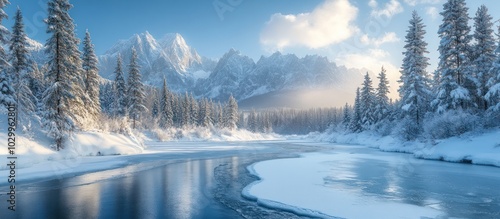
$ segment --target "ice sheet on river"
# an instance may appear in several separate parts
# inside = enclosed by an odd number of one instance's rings
[[[325,154],[315,153],[313,154],[306,154],[299,158],[272,160],[257,163],[249,167],[250,171],[259,176],[261,180],[246,187],[243,192],[244,196],[256,199],[262,204],[271,207],[284,208],[302,214],[324,217],[328,216],[346,218],[434,218],[443,214],[438,209],[432,208],[433,200],[428,200],[428,205],[421,206],[404,203],[400,201],[375,195],[367,196],[362,190],[372,185],[350,185],[345,182],[357,177],[354,167],[351,163],[360,159],[379,159],[368,154]],[[388,182],[386,190],[395,190],[400,189]]]

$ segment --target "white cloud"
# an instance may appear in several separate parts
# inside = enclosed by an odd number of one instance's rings
[[[378,47],[383,44],[388,43],[399,42],[400,40],[394,32],[387,32],[389,33],[385,33],[385,35],[379,38],[371,38],[367,35],[366,34],[360,37],[361,44],[362,43],[366,45],[372,45],[376,47]]]
[[[372,4],[372,2],[371,1],[369,5],[373,8],[372,9],[371,15],[376,17],[385,16],[389,18],[393,17],[395,15],[403,12],[405,10],[404,9],[401,4],[398,0],[391,0],[385,4],[384,7],[385,8],[379,9],[377,5],[378,4]]]
[[[439,16],[439,10],[435,7],[427,7],[426,10],[426,14],[427,14],[434,20],[438,18]]]
[[[370,0],[368,4],[370,7],[374,8],[378,7],[378,4],[376,0]]]
[[[443,0],[404,0],[405,2],[411,6],[415,6],[419,4],[439,4],[443,2]]]
[[[358,9],[347,0],[327,0],[317,7],[311,12],[293,15],[292,14],[286,15],[279,13],[272,15],[270,19],[266,24],[260,35],[260,41],[267,49],[278,50],[293,46],[305,46],[314,49],[320,48],[339,43],[349,38],[359,31],[353,23],[357,16]]]

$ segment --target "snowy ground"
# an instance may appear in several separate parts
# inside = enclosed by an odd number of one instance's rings
[[[396,137],[390,136],[381,137],[381,136],[368,132],[354,134],[332,133],[312,134],[303,138],[307,139],[311,139],[322,142],[331,142],[343,144],[362,145],[380,149],[380,150],[390,152],[401,152],[414,154],[415,157],[425,159],[439,160],[453,162],[461,162],[485,165],[500,166],[500,128],[479,133],[470,133],[457,137],[447,139],[439,140],[415,141],[411,142],[401,140]]]

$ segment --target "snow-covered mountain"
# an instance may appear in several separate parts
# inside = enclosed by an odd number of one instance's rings
[[[103,78],[113,80],[118,54],[123,58],[123,67],[126,77],[132,48],[137,50],[143,80],[147,85],[160,86],[165,76],[170,89],[178,92],[191,91],[198,97],[207,97],[216,100],[226,100],[232,93],[240,102],[253,103],[246,107],[251,107],[257,102],[268,102],[267,107],[280,102],[279,106],[294,106],[281,103],[296,100],[303,91],[334,89],[334,93],[321,92],[329,98],[337,93],[344,97],[347,91],[349,100],[353,98],[351,94],[362,81],[364,70],[348,69],[343,66],[338,66],[325,57],[313,55],[300,58],[293,54],[283,54],[277,52],[267,57],[262,56],[257,62],[232,48],[217,61],[199,55],[195,49],[189,46],[180,34],[167,34],[159,40],[155,39],[150,33],[146,32],[141,34],[137,34],[126,40],[119,41],[103,55],[99,56],[100,74]],[[46,56],[43,45],[30,39],[30,50],[35,60],[40,64],[46,62]]]
[[[108,79],[113,79],[118,55],[122,56],[125,73],[131,56],[131,49],[135,48],[137,51],[144,82],[150,85],[160,85],[164,77],[166,77],[171,88],[178,91],[182,91],[187,90],[193,86],[195,81],[194,74],[203,74],[199,71],[211,71],[210,66],[214,65],[210,59],[203,58],[192,48],[187,45],[183,37],[179,34],[168,34],[160,40],[156,40],[150,33],[146,32],[141,34],[137,34],[127,40],[121,40],[110,49],[103,55],[99,56],[100,70],[101,76]],[[208,66],[206,69],[204,63]]]
[[[258,102],[270,102],[265,107],[280,106],[287,106],[296,107],[299,103],[290,103],[299,99],[297,91],[330,90],[334,87],[337,91],[348,90],[350,94],[359,85],[362,80],[362,70],[348,69],[342,66],[338,66],[324,57],[315,55],[299,58],[295,55],[291,54],[284,55],[279,52],[277,52],[268,57],[262,56],[256,63],[250,58],[232,49],[222,57],[209,77],[198,81],[195,88],[195,94],[198,96],[203,96],[215,99],[225,99],[232,93],[239,101],[258,99]],[[324,93],[326,97],[335,95],[333,93]],[[253,103],[248,107],[252,107],[256,101],[246,101]],[[286,99],[291,101],[282,101]],[[281,101],[274,100],[281,99]]]

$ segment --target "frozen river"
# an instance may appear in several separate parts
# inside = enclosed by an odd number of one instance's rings
[[[17,212],[15,216],[4,209],[0,210],[0,218],[299,218],[309,214],[340,217],[357,218],[368,215],[372,218],[417,218],[421,216],[450,218],[500,218],[500,168],[418,160],[406,154],[386,153],[364,147],[284,142],[256,142],[239,144],[218,143],[218,151],[177,152],[144,154],[126,158],[129,165],[114,169],[65,177],[19,184]],[[262,201],[256,202],[255,198],[246,199],[241,196],[242,189],[253,182],[248,192]],[[259,179],[247,172],[247,167],[257,162],[252,168],[265,180],[255,183]],[[195,147],[195,143],[174,143]],[[233,148],[229,150],[222,150],[226,144]],[[294,158],[300,154],[307,154],[301,158]]]
[[[246,188],[245,195],[256,197],[266,206],[279,207],[306,214],[351,218],[500,218],[500,168],[487,166],[482,166],[415,159],[410,154],[387,153],[364,147],[335,145],[332,152],[324,153],[313,153],[305,154],[300,158],[283,159],[260,162],[254,165],[250,169],[262,178],[261,182],[254,183]]]

